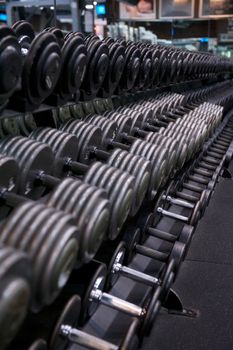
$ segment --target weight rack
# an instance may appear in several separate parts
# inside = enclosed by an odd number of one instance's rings
[[[190,53],[172,48],[152,47],[106,39],[102,41],[93,35],[84,39],[79,32],[65,36],[56,28],[49,28],[36,36],[31,25],[19,21],[6,34],[14,45],[21,82],[2,98],[1,134],[0,147],[2,169],[1,194],[1,230],[2,260],[12,259],[12,269],[0,275],[9,285],[9,301],[1,303],[7,310],[0,320],[3,325],[0,335],[4,347],[12,341],[8,349],[76,349],[88,347],[95,349],[135,349],[142,344],[143,337],[148,335],[162,306],[172,313],[195,318],[195,312],[184,307],[172,287],[188,249],[197,224],[201,217],[221,176],[230,176],[226,169],[232,157],[232,134],[231,124],[233,96],[231,79],[233,68],[233,62],[210,55]],[[11,305],[17,298],[22,300],[21,307],[14,309]],[[65,62],[71,57],[75,61],[68,72]],[[87,57],[87,69],[85,70],[83,57]],[[17,260],[23,266],[16,270]],[[72,76],[77,72],[74,87]],[[138,164],[145,172],[139,173]],[[16,319],[15,325],[11,325],[11,319]],[[74,47],[76,56],[70,55]],[[37,48],[44,48],[46,55]],[[77,67],[85,73],[81,74]]]

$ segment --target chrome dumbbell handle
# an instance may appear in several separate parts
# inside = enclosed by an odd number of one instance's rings
[[[128,277],[138,282],[144,283],[153,287],[157,284],[157,286],[160,282],[158,278],[154,277],[144,273],[137,270],[132,269],[126,266],[124,266],[119,263],[115,263],[113,266],[112,271],[114,273],[121,273],[123,276]]]
[[[61,335],[66,338],[71,342],[85,347],[94,350],[100,350],[98,349],[105,350],[117,350],[120,348],[119,347],[109,342],[103,340],[90,334],[89,334],[78,329],[72,328],[71,326],[67,325],[61,325],[60,332]]]
[[[160,213],[165,216],[179,220],[184,222],[188,222],[189,220],[189,218],[185,216],[175,213],[165,210],[160,207],[158,207],[157,210],[158,213]]]
[[[192,209],[194,208],[194,204],[188,202],[180,199],[169,196],[164,195],[162,198],[175,205],[181,206],[187,208]]]
[[[90,295],[90,301],[93,301],[102,302],[100,303],[109,307],[125,313],[129,315],[138,317],[142,317],[146,314],[146,310],[136,305],[119,298],[107,293],[103,292],[99,289],[93,289]]]

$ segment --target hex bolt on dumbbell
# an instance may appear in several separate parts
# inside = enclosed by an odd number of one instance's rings
[[[0,307],[1,311],[0,316],[0,323],[1,327],[0,329],[1,349],[6,349],[6,348],[15,336],[22,324],[26,316],[30,303],[31,294],[32,274],[31,263],[29,257],[23,252],[1,244],[0,249]]]
[[[88,349],[97,350],[101,349],[106,350],[124,350],[128,349],[129,345],[133,343],[135,338],[137,339],[137,331],[139,327],[139,323],[137,319],[135,319],[131,322],[129,327],[120,345],[116,345],[98,337],[92,335],[81,330],[77,328],[77,319],[79,318],[81,307],[81,302],[79,297],[75,295],[68,301],[61,314],[57,322],[52,334],[50,344],[50,349],[53,350],[59,349],[61,350],[65,350],[69,344],[76,344]],[[136,350],[137,346],[135,344],[135,350]]]
[[[154,320],[157,315],[160,308],[160,301],[161,287],[159,286],[155,289],[151,289],[144,306],[139,306],[119,298],[111,294],[104,292],[104,286],[106,281],[107,269],[105,265],[94,260],[92,260],[89,264],[85,265],[81,270],[74,270],[63,292],[64,297],[66,298],[73,294],[81,295],[82,303],[82,307],[79,322],[81,325],[94,314],[100,304],[104,305],[124,313],[130,316],[137,317],[141,322],[141,331],[147,332],[153,324]],[[85,284],[89,281],[88,285]]]
[[[47,143],[52,149],[54,151],[55,157],[54,175],[63,177],[69,173],[79,175],[87,172],[90,166],[75,161],[78,157],[79,142],[77,137],[71,134],[50,128],[40,128],[33,131],[30,137],[39,141]],[[117,149],[107,157],[107,164],[120,170],[128,173],[135,177],[135,180],[133,188],[133,198],[130,213],[131,215],[135,215],[139,209],[147,191],[149,184],[149,179],[151,168],[150,163],[141,157],[133,155],[125,151]]]

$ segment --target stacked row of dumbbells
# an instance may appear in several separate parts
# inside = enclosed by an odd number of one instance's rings
[[[191,110],[199,105],[209,98],[211,98],[212,103],[220,104],[224,106],[224,111],[226,111],[232,106],[231,85],[228,83],[219,83],[204,89],[199,89],[195,92],[187,94],[167,93],[161,94],[156,96],[156,103],[157,107],[153,106],[153,110],[146,113],[145,120],[151,117],[152,112],[157,121],[154,126],[166,126],[173,113],[185,114],[189,110]],[[111,99],[95,99],[97,100],[75,104],[73,104],[58,108],[48,115],[52,124],[56,126],[71,118],[77,118],[82,119],[87,115],[96,113],[101,114],[106,111],[110,111],[115,108]],[[36,128],[36,124],[32,113],[26,113],[25,115],[21,115],[16,118],[5,118],[0,120],[0,136],[4,137],[7,135],[23,135],[28,136],[32,130]],[[136,99],[134,94],[128,95],[117,98],[114,99],[116,107],[134,105],[139,109],[139,103],[145,107],[147,102],[149,102],[147,98],[144,102],[139,102],[137,97]],[[229,96],[223,100],[221,97],[222,89]],[[147,105],[148,109],[152,109]]]
[[[68,345],[74,344],[95,349],[104,347],[116,349],[126,349],[130,347],[137,348],[138,344],[138,337],[148,331],[159,310],[162,292],[162,287],[158,283],[159,278],[154,278],[139,273],[122,264],[125,251],[125,246],[121,243],[112,251],[112,245],[108,245],[109,253],[103,254],[107,247],[107,242],[96,257],[104,256],[106,262],[109,258],[108,270],[113,273],[108,276],[107,283],[108,287],[112,287],[120,274],[155,287],[149,307],[145,301],[146,307],[139,307],[121,300],[104,292],[104,287],[106,275],[106,267],[98,262],[93,261],[82,269],[72,273],[69,288],[63,290],[63,298],[58,299],[52,309],[53,316],[50,322],[44,322],[48,334],[53,321],[58,317],[58,321],[51,338],[50,349],[65,349]],[[202,193],[198,190],[195,196],[185,193],[186,187],[184,178],[175,183],[170,184],[169,189],[160,196],[153,215],[150,215],[141,233],[137,230],[126,237],[127,247],[131,247],[130,254],[132,254],[132,246],[136,253],[149,255],[163,262],[168,259],[171,268],[164,279],[169,285],[174,278],[174,265],[178,267],[185,254],[194,230],[192,225],[196,225],[198,219],[208,203],[210,192],[214,187],[211,181],[215,184],[226,159],[224,155],[228,151],[228,156],[232,157],[233,148],[229,146],[232,140],[233,134],[231,126],[223,124],[216,132],[211,141],[205,147],[204,154],[200,156],[188,170],[187,178],[195,168],[197,177],[201,174],[203,178],[212,178],[202,189],[202,181],[200,187]],[[130,315],[135,315],[139,319],[131,322],[125,336],[120,345],[115,345],[87,333],[77,328],[94,313],[98,305],[102,303],[107,306]],[[157,227],[162,215],[185,223],[179,235],[169,232],[162,231]],[[170,253],[160,253],[139,244],[149,236],[155,237],[170,244]],[[182,206],[190,212],[186,217],[177,213],[172,214],[171,210],[164,209],[164,204],[167,200],[175,206]],[[59,318],[58,311],[68,298],[69,300]],[[213,154],[208,152],[219,153],[218,161],[219,165],[215,162]],[[71,294],[79,294],[85,302],[80,303],[79,297]],[[88,276],[89,284],[84,287],[86,280],[83,276]],[[41,316],[45,320],[51,309]],[[178,190],[185,196],[177,197]],[[170,194],[177,196],[170,201]],[[35,344],[45,344],[41,340]],[[215,164],[215,170],[209,168]],[[131,261],[128,255],[127,262]],[[159,209],[161,204],[163,212]],[[27,328],[23,331],[27,332]]]
[[[31,111],[40,106],[44,100],[47,104],[55,106],[61,105],[71,100],[78,101],[80,97],[84,100],[92,99],[96,96],[105,97],[111,96],[114,92],[119,93],[146,89],[170,83],[186,81],[192,79],[203,79],[212,77],[219,73],[233,74],[233,64],[230,59],[207,54],[190,52],[175,48],[121,41],[115,41],[109,37],[101,41],[96,35],[91,35],[85,38],[81,33],[71,33],[64,35],[62,31],[57,28],[48,28],[36,35],[31,25],[24,21],[19,21],[13,25],[12,29],[5,27],[1,29],[2,42],[0,42],[3,59],[1,63],[4,74],[1,80],[1,89],[0,104],[2,109],[6,107],[10,99],[9,107],[23,111]]]
[[[194,103],[209,101],[210,102],[217,102],[219,96],[224,95],[231,92],[232,82],[231,80],[223,80],[225,81],[215,83],[201,88],[196,88],[198,89],[194,90],[182,92],[185,96],[186,104],[190,101]]]
[[[116,238],[129,212],[138,210],[146,192],[151,179],[156,179],[150,192],[153,197],[153,190],[158,191],[157,184],[163,180],[158,164],[151,175],[149,161],[141,157],[117,150],[110,155],[98,148],[96,142],[107,142],[108,138],[104,137],[99,128],[93,127],[86,123],[73,121],[66,124],[62,129],[76,125],[78,129],[82,126],[83,136],[81,141],[77,137],[50,129],[41,129],[33,131],[32,138],[43,138],[43,143],[20,137],[9,137],[1,141],[1,153],[5,155],[1,161],[2,170],[1,195],[2,204],[1,214],[4,218],[9,212],[10,207],[17,207],[3,224],[1,236],[1,244],[23,250],[28,253],[31,259],[33,269],[32,278],[32,301],[31,308],[35,311],[52,302],[66,282],[76,261],[77,253],[79,264],[89,261],[95,254],[107,231],[109,238]],[[5,322],[9,329],[8,334],[14,333],[14,328],[20,323],[25,312],[15,313],[7,313],[9,322]],[[86,173],[83,181],[70,178],[62,181],[50,175],[52,171],[61,177],[69,173],[80,174]],[[95,163],[91,166],[86,165],[93,154],[110,158],[110,164]],[[24,295],[25,299],[24,307],[29,304],[29,284],[20,285],[16,292]],[[56,187],[55,191],[49,193],[45,199],[46,205],[28,201],[28,198],[37,199],[42,195],[45,190]],[[43,255],[38,251],[33,252],[37,244],[43,245]],[[56,154],[56,161],[54,162],[52,151],[45,143],[49,143]],[[19,272],[23,275],[30,274],[30,267]],[[9,316],[16,318],[12,329],[9,325],[12,320]],[[19,172],[15,158],[20,166],[21,177],[20,182],[18,176]],[[122,170],[130,171],[137,176],[133,177]],[[154,165],[159,161],[158,157],[153,160]],[[55,211],[53,207],[63,210],[63,212]],[[121,170],[111,167],[118,166]],[[64,211],[73,216],[65,215]],[[79,164],[76,159],[82,160]],[[42,271],[47,274],[41,275]],[[92,185],[102,188],[98,189]],[[109,226],[109,215],[111,219]],[[26,288],[28,292],[26,298]]]
[[[180,264],[181,259],[184,255],[181,244],[184,245],[183,249],[189,247],[190,241],[192,235],[187,233],[187,225],[195,227],[200,219],[209,203],[210,197],[214,190],[219,178],[223,173],[224,168],[228,166],[233,154],[233,147],[232,143],[233,137],[232,121],[231,120],[222,124],[217,129],[212,138],[205,144],[201,153],[193,163],[187,166],[183,174],[177,180],[171,181],[168,187],[159,194],[154,208],[153,219],[153,225],[157,234],[160,234],[162,240],[171,244],[170,254],[176,259],[177,264]],[[161,230],[161,220],[167,219],[182,223],[178,235],[173,232]]]

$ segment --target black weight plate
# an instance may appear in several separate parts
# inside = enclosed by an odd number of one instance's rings
[[[126,247],[126,262],[124,262],[128,265],[131,261],[132,260],[135,253],[135,247],[137,243],[138,245],[141,239],[141,232],[140,228],[135,228],[137,229],[131,227],[127,228],[127,229],[125,233],[122,238],[122,239],[125,243]]]
[[[1,329],[0,334],[1,342],[1,346],[4,350],[6,347],[15,336],[19,329],[27,313],[30,301],[31,293],[30,289],[31,281],[31,272],[30,261],[24,252],[17,251],[9,247],[1,247],[0,250],[0,293],[2,297],[0,301],[0,321]]]
[[[84,164],[89,163],[92,151],[94,147],[100,148],[101,145],[102,135],[101,129],[93,125],[82,122],[72,120],[67,122],[60,127],[61,130],[74,134],[78,139],[79,143],[78,152],[78,160],[81,162],[86,163]]]
[[[38,141],[44,142],[48,144],[52,149],[55,155],[55,160],[53,168],[53,175],[60,177],[64,176],[66,171],[64,165],[65,159],[69,158],[76,160],[78,155],[78,139],[74,135],[64,132],[50,128],[39,128],[30,133],[30,138],[36,139]]]
[[[109,141],[115,139],[118,132],[118,126],[116,122],[108,119],[99,115],[94,115],[89,115],[84,118],[85,121],[92,124],[97,126],[101,128],[102,134],[102,145],[103,149],[106,149],[109,144]]]
[[[33,106],[37,106],[43,102],[51,93],[56,85],[59,77],[61,65],[61,52],[58,44],[54,35],[50,33],[42,32],[35,38],[31,44],[30,49],[25,59],[22,76],[22,90],[28,100]]]
[[[5,189],[9,192],[17,192],[19,180],[19,168],[16,162],[13,158],[7,157],[0,155],[0,170],[1,168],[0,177],[0,187]]]
[[[12,29],[15,33],[22,47],[24,47],[24,43],[31,44],[35,37],[35,33],[33,28],[31,24],[29,22],[22,20],[21,21],[17,21],[17,22],[13,24]]]
[[[201,215],[201,206],[200,202],[197,202],[192,212],[191,216],[189,220],[189,224],[195,227],[200,219]]]
[[[64,39],[65,41],[64,36],[62,30],[58,29],[60,28],[54,27],[49,27],[44,30],[44,31],[52,33],[56,38],[60,48],[62,48],[64,44]]]
[[[120,350],[134,350],[138,349],[139,345],[139,341],[137,336],[136,338],[135,336],[137,333],[139,328],[139,324],[140,324],[138,319],[134,319],[130,325],[129,329],[127,331],[126,335],[125,335],[123,340],[120,345]]]
[[[80,247],[80,261],[83,263],[90,261],[96,253],[106,234],[109,223],[109,203],[105,191],[94,186],[81,183],[75,192],[75,187],[68,203],[61,208],[75,216],[75,220],[80,231],[79,237]]]
[[[9,192],[17,192],[19,185],[19,168],[17,164],[13,158],[6,157],[2,156],[0,156],[0,170],[1,168],[0,177],[0,187],[2,191],[6,190]],[[4,199],[0,208],[0,218],[3,218],[7,216],[11,209],[7,206],[4,205]]]
[[[125,63],[125,48],[117,43],[112,42],[110,46],[108,42],[107,43],[109,47],[109,65],[102,87],[105,93],[105,95],[109,95],[109,96],[113,93],[117,86],[119,81],[120,81],[123,71]]]
[[[153,212],[153,217],[154,215],[153,222],[153,227],[155,227],[157,226],[159,222],[162,217],[162,214],[157,211],[159,210],[157,210],[159,207],[164,208],[165,204],[166,204],[166,200],[163,199],[166,194],[166,192],[164,191],[162,191],[156,201]]]
[[[110,112],[106,112],[105,111],[104,116],[110,119],[115,121],[117,124],[119,129],[119,133],[124,133],[129,134],[132,128],[132,126],[133,122],[131,118],[126,115],[125,114],[114,111]]]
[[[106,277],[106,266],[102,264],[100,264],[98,268],[97,268],[88,285],[88,287],[83,298],[82,299],[82,308],[79,319],[79,323],[82,324],[89,318],[92,316],[97,309],[99,305],[99,303],[96,299],[92,300],[91,295],[91,293],[93,289],[97,289],[103,291],[105,285]]]
[[[61,326],[65,325],[66,326],[74,328],[77,324],[77,322],[79,318],[81,307],[81,302],[80,298],[76,295],[74,295],[68,302],[62,312],[57,322],[52,334],[50,341],[49,348],[52,350],[65,350],[69,344],[70,343],[69,339],[64,337],[61,333]]]
[[[19,79],[21,75],[22,67],[23,61],[22,63],[22,58],[20,46],[17,41],[17,39],[14,33],[11,29],[1,25],[0,32],[0,72],[1,76],[0,89],[0,94],[6,94],[5,98],[9,97],[14,91],[16,89]]]
[[[158,288],[154,291],[151,299],[148,306],[146,308],[146,314],[144,318],[144,320],[142,320],[142,325],[140,330],[140,334],[149,334],[152,327],[159,312],[160,308],[160,299],[161,289],[160,287],[156,287]]]
[[[134,197],[131,208],[130,214],[133,216],[137,213],[143,201],[149,186],[151,168],[150,163],[140,156],[136,156],[125,151],[119,150],[118,149],[113,152],[108,161],[108,164],[116,167],[134,176],[135,180],[133,190],[134,194],[133,197]]]
[[[132,201],[132,189],[134,178],[126,173],[123,172],[118,169],[109,166],[98,162],[96,162],[86,174],[84,178],[84,182],[90,183],[96,186],[104,188],[107,192],[111,207],[110,211],[111,215],[109,232],[108,234],[110,239],[113,239],[117,237],[123,224],[127,217],[129,213]]]
[[[112,256],[111,260],[108,265],[107,273],[107,277],[106,288],[108,289],[114,286],[120,276],[120,272],[115,271],[114,269],[114,265],[117,264],[123,265],[125,259],[126,253],[126,247],[125,243],[121,241],[117,246]]]
[[[62,48],[62,66],[59,83],[59,89],[65,93],[71,94],[77,91],[81,85],[85,74],[86,68],[86,59],[87,53],[86,48],[82,39],[78,36],[73,36],[66,40]]]

